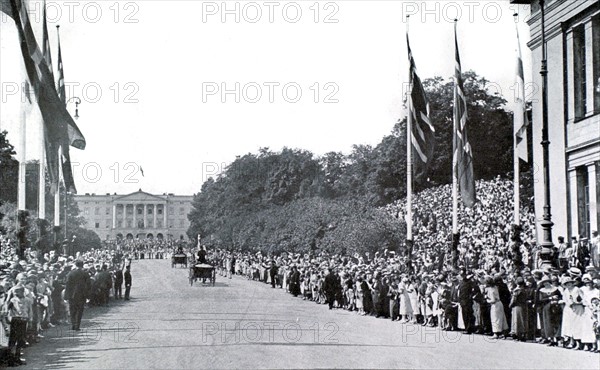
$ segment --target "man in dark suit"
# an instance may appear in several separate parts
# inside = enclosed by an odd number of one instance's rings
[[[123,276],[123,272],[121,267],[119,267],[119,268],[115,273],[114,287],[114,291],[115,299],[122,299],[122,294]]]
[[[333,309],[333,304],[336,299],[337,286],[339,285],[339,281],[337,276],[331,268],[328,268],[328,272],[324,279],[323,286],[323,290],[326,296],[329,307],[329,309]]]
[[[130,271],[130,265],[126,265],[126,270],[124,274],[125,288],[125,300],[129,300],[131,286],[132,284],[132,277]]]
[[[273,260],[271,260],[269,273],[270,271],[271,284],[272,288],[275,288],[276,287],[276,283],[278,271],[278,267],[275,261]]]
[[[461,307],[463,321],[465,328],[465,334],[472,334],[475,322],[473,310],[474,297],[478,292],[474,289],[478,289],[474,283],[472,279],[472,275],[467,275],[465,271],[461,275],[462,279],[458,286],[458,300]]]
[[[79,331],[85,303],[91,287],[91,284],[89,274],[83,270],[83,261],[77,260],[75,263],[76,268],[68,274],[64,295],[64,299],[68,301],[71,319],[72,327],[73,330]]]

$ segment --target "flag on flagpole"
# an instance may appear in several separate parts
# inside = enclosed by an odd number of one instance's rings
[[[526,113],[525,104],[525,94],[524,79],[523,64],[521,54],[520,41],[517,27],[517,52],[516,77],[516,102],[514,114],[515,146],[515,154],[523,161],[528,162],[527,133],[527,129],[529,124]]]
[[[454,96],[454,124],[453,147],[453,171],[459,187],[462,200],[464,205],[468,207],[472,207],[476,201],[474,174],[473,173],[473,154],[468,140],[467,131],[467,110],[466,99],[464,93],[459,52],[456,29],[456,22],[455,25],[455,73]]]
[[[60,161],[58,157],[58,146],[67,141],[68,126],[77,127],[58,95],[54,85],[54,81],[44,57],[35,38],[26,6],[21,0],[10,0],[12,17],[18,30],[22,55],[28,77],[35,94],[45,127],[46,139],[53,150],[46,150],[48,171],[54,191],[56,190]],[[80,149],[85,149],[85,140],[74,141],[72,145]],[[2,12],[7,7],[2,6]]]
[[[410,46],[408,34],[407,35],[407,47],[410,66],[410,92],[409,97],[410,101],[409,108],[409,113],[413,119],[411,127],[412,158],[414,166],[415,180],[419,181],[426,175],[428,167],[432,160],[435,144],[435,129],[429,118],[429,105],[420,79],[417,73],[415,63]]]
[[[51,50],[49,41],[47,24],[46,9],[46,3],[44,0],[43,5],[43,38],[42,53],[47,65],[48,65],[49,70],[53,83],[54,83],[53,67],[51,54]]]
[[[67,141],[63,143],[61,152],[62,158],[61,165],[63,173],[63,180],[66,188],[72,193],[76,193],[76,189],[72,171],[69,145],[76,146],[75,144],[82,141],[85,143],[85,140],[83,136],[76,125],[67,124]],[[64,77],[64,73],[60,40],[60,36],[58,34],[58,25],[57,28],[58,50],[57,61],[58,59],[58,83],[57,92],[60,99],[66,107],[66,99]]]

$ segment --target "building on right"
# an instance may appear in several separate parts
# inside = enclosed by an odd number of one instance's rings
[[[553,226],[552,233],[554,241],[560,236],[590,237],[592,231],[600,230],[600,142],[600,3],[596,0],[529,0],[511,0],[512,3],[529,3],[531,14],[527,22],[530,27],[531,39],[528,44],[532,53],[533,85],[536,89],[533,94],[532,111],[535,210],[537,219],[541,219],[544,213],[544,181],[542,135],[544,110],[542,104],[542,76],[540,72],[542,63],[542,21],[541,2],[544,7],[544,24],[547,54],[547,110],[549,149],[548,156],[550,203]],[[538,239],[543,235],[539,221],[537,227]]]

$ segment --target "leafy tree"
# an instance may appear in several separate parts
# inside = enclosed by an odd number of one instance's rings
[[[15,203],[17,200],[18,174],[18,161],[13,157],[16,153],[12,144],[7,139],[7,131],[1,131],[0,134],[0,204],[7,202],[11,202]]]

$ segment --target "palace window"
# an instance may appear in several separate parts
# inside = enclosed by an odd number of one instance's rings
[[[110,209],[111,208],[107,207],[105,209],[105,214],[108,215],[110,214]]]
[[[596,15],[592,20],[592,32],[593,66],[593,72],[594,94],[594,113],[600,113],[600,15]]]
[[[579,237],[590,237],[590,207],[589,184],[589,179],[587,166],[582,166],[577,168],[576,172],[577,180],[577,192],[578,218],[578,223]]]
[[[100,223],[98,222],[95,223],[95,227],[97,230],[100,226]]]
[[[143,213],[143,209],[139,208],[137,208],[137,213],[138,215],[142,215]]]
[[[163,209],[159,208],[158,210],[157,208],[157,213],[158,215],[162,215],[163,213]]]
[[[575,115],[576,120],[585,117],[587,107],[586,80],[586,53],[585,26],[581,25],[573,29],[573,41],[574,85]]]

